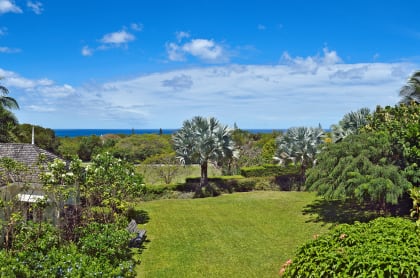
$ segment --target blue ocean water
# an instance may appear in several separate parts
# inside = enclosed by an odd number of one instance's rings
[[[160,134],[160,129],[54,129],[55,135],[58,137],[68,137],[89,136],[94,135],[99,136],[107,134],[121,134],[125,135],[138,134]],[[244,129],[247,131],[254,133],[271,133],[274,131],[285,131],[281,129],[274,130],[276,129]],[[162,134],[171,134],[177,131],[177,129],[162,129]]]

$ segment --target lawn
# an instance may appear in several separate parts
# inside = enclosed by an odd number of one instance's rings
[[[313,217],[302,213],[303,208],[313,202],[316,198],[314,194],[305,192],[277,192],[262,191],[224,195],[214,198],[175,200],[160,200],[142,203],[138,205],[148,213],[149,221],[141,227],[147,229],[148,240],[141,256],[141,264],[137,267],[138,277],[278,277],[278,272],[281,266],[287,259],[292,258],[297,247],[317,234],[325,232],[329,226],[319,222],[310,221]]]

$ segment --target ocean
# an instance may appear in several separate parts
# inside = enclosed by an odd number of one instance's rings
[[[171,134],[175,133],[178,129],[54,129],[55,135],[58,137],[68,137],[89,136],[94,135],[99,136],[107,134],[121,134],[125,135],[138,134],[160,134],[161,131],[163,135],[164,134]],[[282,129],[243,129],[252,133],[271,133],[274,131],[285,131]]]

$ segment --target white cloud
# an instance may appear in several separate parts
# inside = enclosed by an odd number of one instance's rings
[[[186,60],[187,55],[197,58],[205,62],[216,63],[223,62],[227,62],[229,59],[228,55],[226,51],[223,47],[212,40],[204,39],[191,39],[183,44],[171,43],[167,43],[166,46],[167,53],[169,60],[174,61],[182,61]],[[180,32],[176,33],[178,41],[179,41],[185,38],[189,37],[189,34],[184,32]]]
[[[212,61],[216,61],[221,59],[222,57],[223,59],[223,48],[212,40],[202,39],[194,39],[189,42],[183,45],[182,50],[192,55],[200,58],[204,60]]]
[[[266,26],[262,24],[258,24],[257,27],[258,30],[266,30]]]
[[[187,32],[181,31],[180,32],[176,32],[176,38],[178,42],[182,41],[185,38],[189,38],[190,36],[191,35]]]
[[[128,32],[124,30],[123,30],[107,34],[106,33],[100,41],[105,44],[109,44],[118,45],[125,44],[131,41],[135,40],[135,36]]]
[[[185,57],[183,52],[180,46],[175,43],[167,43],[166,45],[166,49],[168,56],[169,60],[174,61],[184,61],[185,59]]]
[[[14,87],[20,89],[31,90],[39,86],[49,86],[53,85],[53,81],[50,80],[46,78],[40,79],[30,79],[23,77],[16,73],[11,71],[7,71],[0,68],[0,76],[4,78],[2,81],[6,86],[7,87]]]
[[[55,86],[44,86],[37,88],[37,91],[41,93],[46,97],[58,98],[62,98],[67,97],[73,95],[76,91],[71,85],[65,84],[60,86],[53,85]]]
[[[0,45],[0,53],[17,53],[21,51],[20,49],[5,47],[1,47]]]
[[[0,0],[0,14],[9,13],[22,13],[22,12],[21,8],[17,6],[14,2],[15,1],[9,0]]]
[[[285,128],[298,125],[306,125],[317,126],[319,122],[326,128],[340,120],[345,113],[364,107],[374,108],[378,105],[392,105],[398,103],[398,90],[414,66],[409,64],[381,64],[377,63],[365,64],[330,64],[337,59],[320,56],[315,60],[320,63],[315,73],[309,75],[305,72],[296,72],[294,65],[263,66],[259,65],[237,66],[237,65],[196,68],[149,74],[126,80],[105,83],[101,86],[86,88],[79,91],[86,102],[80,104],[83,110],[90,111],[99,117],[103,117],[102,121],[111,121],[110,113],[117,115],[119,120],[113,120],[116,127],[121,122],[133,124],[140,121],[143,127],[180,127],[182,121],[195,115],[215,116],[228,125],[237,122],[240,128]],[[401,70],[405,71],[396,76],[395,72]]]
[[[58,110],[56,108],[40,106],[38,105],[29,105],[25,107],[27,109],[31,111],[38,112],[54,112]]]
[[[76,87],[71,84],[56,84],[48,79],[33,79],[22,77],[16,73],[0,69],[0,76],[5,76],[1,83],[10,89],[12,98],[16,96],[21,108],[16,114],[21,122],[35,122],[51,128],[176,128],[181,126],[183,121],[196,115],[215,116],[223,123],[231,125],[236,122],[240,128],[286,128],[299,125],[316,126],[320,123],[325,128],[338,122],[344,114],[366,106],[373,109],[378,105],[394,105],[399,101],[398,92],[408,77],[419,65],[404,63],[367,63],[349,64],[342,62],[336,52],[325,49],[321,54],[303,58],[287,56],[287,63],[275,65],[235,65],[209,66],[162,72],[156,72],[135,77],[99,84]]]
[[[180,74],[182,75],[177,75],[170,79],[164,80],[162,82],[162,86],[166,87],[173,88],[173,90],[180,90],[189,89],[192,87],[193,83],[191,76],[186,75],[184,74]]]
[[[105,34],[99,41],[101,44],[95,47],[84,46],[81,50],[81,55],[86,56],[91,56],[97,51],[103,51],[108,50],[114,48],[127,48],[128,43],[133,41],[137,38],[131,33],[126,31],[124,26],[122,30],[115,32]],[[143,27],[141,24],[133,23],[130,26],[131,29],[135,31],[141,31]]]
[[[139,23],[131,23],[130,26],[131,29],[135,31],[142,31],[143,29],[143,24]]]
[[[43,11],[43,6],[42,8],[43,4],[42,3],[37,1],[37,2],[28,1],[27,3],[27,7],[31,9],[35,14],[40,15]]]
[[[89,56],[93,55],[94,50],[88,47],[89,46],[84,46],[81,51],[82,55],[85,56]]]
[[[294,73],[307,73],[316,74],[320,66],[327,66],[336,64],[342,62],[342,59],[337,55],[336,51],[330,51],[325,47],[323,50],[323,55],[318,54],[314,56],[309,56],[305,58],[301,57],[292,57],[288,52],[284,52],[281,57],[280,63],[285,64],[292,68]]]

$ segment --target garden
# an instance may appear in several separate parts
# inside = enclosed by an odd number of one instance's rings
[[[365,108],[347,114],[327,131],[320,127],[293,127],[283,132],[274,131],[269,134],[253,134],[235,127],[230,129],[215,118],[197,116],[185,121],[180,129],[172,135],[155,134],[143,135],[108,135],[103,137],[53,138],[48,129],[38,128],[38,132],[48,134],[42,141],[45,148],[65,159],[57,159],[45,166],[44,157],[40,155],[38,167],[42,170],[38,178],[45,196],[23,206],[26,200],[2,197],[0,204],[2,239],[0,267],[1,277],[284,277],[419,277],[420,273],[420,106],[418,99],[420,72],[416,72],[401,92],[401,104],[376,108],[375,112]],[[23,179],[31,170],[25,165],[3,156],[0,161],[1,186],[7,190],[18,181],[24,194],[30,187]],[[19,136],[24,137],[28,126],[14,125],[1,136],[4,143],[19,142]],[[128,230],[128,223],[135,219],[138,229],[145,229],[147,235],[137,249],[128,245],[135,235]],[[56,208],[57,218],[53,221],[43,216],[48,207]]]

